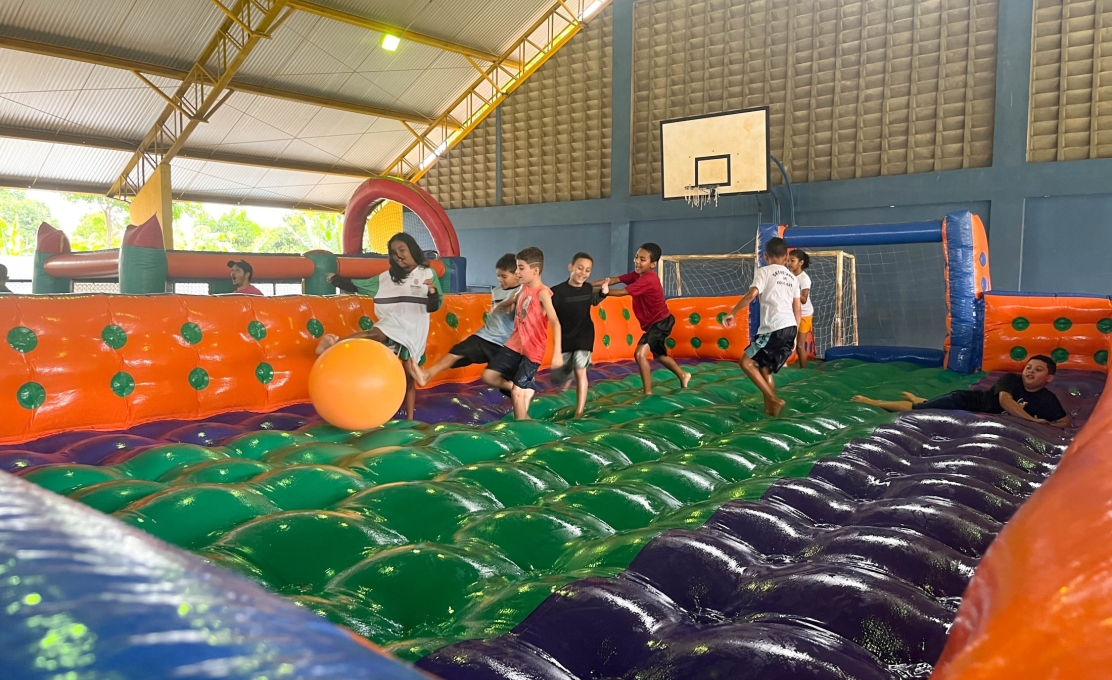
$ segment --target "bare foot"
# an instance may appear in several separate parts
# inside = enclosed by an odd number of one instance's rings
[[[425,387],[429,381],[429,377],[427,372],[419,366],[418,362],[413,358],[411,357],[405,361],[409,367],[411,375],[412,375],[415,383],[418,387]]]
[[[315,351],[318,356],[323,353],[328,349],[335,345],[339,340],[338,336],[334,334],[326,334],[321,339]]]
[[[778,417],[783,409],[786,405],[786,401],[781,399],[775,399],[771,401],[772,409],[769,415],[774,417]]]
[[[687,388],[689,382],[692,374],[681,370],[680,380],[681,388]]]
[[[911,402],[912,404],[916,404],[923,403],[928,400],[912,393],[904,391],[900,393],[902,398],[907,401]]]

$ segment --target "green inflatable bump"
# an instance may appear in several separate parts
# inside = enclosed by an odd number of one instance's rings
[[[135,386],[134,378],[129,374],[125,372],[118,372],[110,379],[110,388],[115,395],[122,398],[125,398],[133,393]]]
[[[663,459],[666,462],[698,465],[712,469],[728,482],[733,483],[740,482],[753,476],[754,471],[771,464],[773,462],[756,453],[724,448],[710,447],[702,448],[670,455]]]
[[[200,463],[229,458],[228,454],[223,451],[211,449],[194,444],[174,443],[151,447],[132,457],[117,467],[127,476],[143,480],[152,481],[159,479],[170,471],[183,469]]]
[[[593,400],[607,395],[622,391],[626,389],[623,385],[613,380],[605,380],[600,382],[596,382],[590,385],[589,390],[589,400]]]
[[[352,510],[373,518],[381,518],[387,527],[400,533],[412,542],[446,540],[456,531],[463,520],[473,514],[498,508],[499,504],[492,494],[474,486],[458,482],[435,481],[431,482],[403,482],[373,487],[352,496],[335,508],[341,510]]]
[[[465,545],[470,541],[478,540],[494,546],[525,572],[547,571],[570,546],[614,534],[613,529],[601,520],[588,513],[572,509],[558,509],[550,507],[527,506],[494,511],[471,519],[454,535],[454,542]]]
[[[761,424],[757,429],[761,432],[772,434],[780,434],[794,439],[804,444],[814,444],[828,438],[829,433],[824,429],[800,420],[774,419]]]
[[[685,506],[671,514],[660,517],[649,529],[660,531],[668,529],[679,529],[692,530],[703,526],[726,501],[712,499]]]
[[[632,334],[627,334],[626,338],[626,342],[627,346],[631,346],[633,345],[633,341],[634,339]],[[623,312],[625,311],[624,309]]]
[[[745,500],[756,501],[761,499],[769,487],[780,478],[772,477],[756,476],[747,480],[738,483],[725,486],[716,490],[711,499],[722,503],[737,500]]]
[[[188,376],[188,382],[192,388],[199,391],[207,388],[210,380],[209,375],[205,369],[197,367],[191,370]]]
[[[401,535],[355,514],[320,510],[282,512],[256,519],[241,525],[221,538],[208,550],[228,552],[248,560],[258,566],[268,584],[277,591],[289,594],[318,593],[341,572],[387,546],[403,545],[406,541]]]
[[[438,480],[457,481],[473,484],[491,494],[503,507],[513,507],[534,504],[542,497],[568,488],[568,483],[561,477],[541,466],[522,463],[494,462],[486,462],[455,469],[437,478]]]
[[[117,470],[111,467],[104,467],[72,463],[63,463],[35,467],[21,475],[24,479],[52,492],[62,495],[68,495],[75,491],[105,482],[122,479],[123,475]]]
[[[690,324],[694,326],[699,324],[701,320],[701,316],[697,313],[692,313],[690,314],[688,319]]]
[[[36,382],[28,382],[21,385],[16,392],[16,397],[17,401],[22,408],[29,410],[33,410],[42,406],[45,402],[46,392],[42,385]]]
[[[25,354],[34,350],[37,346],[37,336],[34,331],[27,327],[20,326],[10,329],[7,335],[7,343],[15,351]]]
[[[617,407],[592,410],[587,413],[590,417],[608,422],[614,425],[620,425],[628,422],[640,420],[652,416],[651,412],[631,406],[622,405]]]
[[[723,337],[717,340],[716,344],[720,350],[727,350],[730,345],[729,340]]]
[[[346,595],[365,603],[387,619],[398,623],[403,633],[408,635],[432,627],[454,622],[470,601],[479,599],[474,596],[478,582],[500,576],[510,580],[521,579],[521,570],[510,561],[492,550],[484,550],[477,547],[468,549],[451,546],[423,543],[384,550],[359,563],[337,576],[328,586],[328,592]]]
[[[1069,352],[1063,348],[1059,347],[1054,349],[1051,353],[1051,358],[1057,363],[1063,363],[1069,359]]]
[[[598,419],[587,417],[571,418],[560,422],[560,424],[577,435],[586,434],[608,429],[613,426],[611,423]]]
[[[610,429],[576,437],[570,441],[609,448],[621,453],[634,464],[656,460],[667,453],[679,450],[677,446],[662,437],[643,432],[633,432],[617,429]]]
[[[183,339],[190,345],[196,345],[200,343],[203,337],[202,330],[198,324],[191,322],[187,322],[181,327],[180,334]]]
[[[284,431],[261,430],[238,435],[225,443],[225,449],[231,456],[257,460],[273,450],[306,441],[306,436]]]
[[[384,646],[385,651],[389,654],[410,663],[415,663],[426,656],[442,648],[460,641],[462,638],[436,636],[432,637],[412,638]],[[472,599],[476,599],[474,595]]]
[[[691,408],[672,414],[676,419],[709,431],[712,436],[719,436],[731,433],[743,423],[739,418],[735,417],[736,409],[729,405],[726,410],[717,410],[710,408],[699,409]]]
[[[458,327],[459,321],[457,315],[451,312],[446,314],[445,320],[448,326],[453,329]]]
[[[566,406],[568,398],[562,393],[557,394],[543,394],[533,399],[529,406],[529,417],[535,420],[547,419],[551,417],[558,411]],[[512,414],[507,414],[507,418],[513,418]]]
[[[711,432],[700,426],[674,418],[664,417],[657,417],[638,420],[624,424],[621,428],[640,432],[644,432],[662,437],[682,449],[693,448],[699,446],[701,442],[711,436]]]
[[[402,629],[396,622],[390,621],[367,606],[350,597],[335,595],[324,597],[308,595],[297,595],[290,598],[297,604],[338,625],[342,625],[361,636],[377,644],[383,644],[402,637]],[[414,662],[421,657],[409,659]]]
[[[343,443],[366,433],[359,431],[355,432],[338,428],[326,422],[323,422],[301,428],[295,431],[317,442],[339,443]]]
[[[627,321],[631,320],[631,315],[629,309],[623,308],[622,311],[622,317]]]
[[[655,415],[661,415],[685,408],[686,404],[669,396],[657,395],[655,394],[642,397],[629,403],[628,405]]]
[[[423,440],[429,435],[421,430],[395,427],[385,427],[351,438],[345,443],[361,451],[366,451],[389,446],[407,446]]]
[[[1112,333],[1112,318],[1105,317],[1099,320],[1096,325],[1098,331],[1103,334],[1108,334]]]
[[[752,393],[756,388],[749,382],[748,389],[743,385],[739,385],[732,382],[715,382],[697,385],[699,392],[707,395],[711,395],[719,399],[724,403],[736,404],[740,402],[742,398]],[[690,382],[688,386],[693,386]],[[697,380],[694,377],[692,381]]]
[[[697,337],[692,337],[690,340],[690,344],[692,348],[697,349],[701,348],[702,344],[702,340]]]
[[[551,422],[531,420],[523,421],[501,421],[488,427],[487,431],[500,438],[511,437],[518,442],[521,448],[533,447],[571,437],[573,433],[566,428]],[[516,448],[510,439],[502,439],[509,445]]]
[[[200,548],[208,545],[232,528],[255,518],[278,512],[279,508],[257,491],[224,485],[192,485],[172,488],[143,499],[114,514],[118,519],[144,530],[163,540],[186,549]]]
[[[324,441],[312,441],[304,443],[288,445],[273,450],[263,455],[260,460],[271,465],[280,466],[311,464],[333,465],[345,459],[360,454],[361,450],[349,445]]]
[[[709,468],[698,465],[688,465],[669,462],[657,461],[627,468],[600,480],[603,484],[612,484],[626,482],[637,484],[650,484],[663,490],[683,503],[692,503],[707,500],[716,489],[726,484],[726,480]]]
[[[594,483],[607,467],[622,468],[632,464],[627,457],[611,448],[581,443],[559,442],[528,449],[511,458],[509,462],[529,463],[542,466],[564,479],[572,486]]]
[[[449,454],[431,447],[383,447],[358,454],[341,462],[341,466],[359,475],[372,484],[386,484],[397,482],[428,480],[446,471],[459,467],[461,462]]]
[[[180,472],[172,471],[158,481],[173,485],[192,484],[231,484],[251,479],[271,470],[271,466],[255,460],[235,458],[210,461],[191,466]]]
[[[726,404],[726,400],[713,393],[703,393],[702,390],[684,389],[676,391],[669,395],[669,398],[681,404],[684,408],[697,407],[704,407],[722,405]]]
[[[1027,330],[1030,324],[1029,320],[1024,317],[1017,317],[1012,320],[1011,325],[1014,330],[1021,332]]]
[[[248,335],[258,341],[265,339],[267,332],[265,325],[257,320],[252,320],[248,325]]]
[[[201,549],[194,553],[210,563],[238,574],[256,583],[264,588],[271,588],[262,571],[258,566],[248,560],[236,555],[217,550]]]
[[[1009,353],[1012,359],[1016,361],[1020,361],[1024,360],[1027,356],[1028,353],[1025,347],[1019,346],[1014,346]]]
[[[283,510],[305,510],[326,508],[342,501],[370,485],[356,473],[333,466],[305,464],[280,468],[257,477],[247,486],[260,492]]]
[[[464,613],[459,622],[458,636],[462,639],[488,639],[508,632],[526,618],[551,594],[576,579],[573,575],[558,574],[543,577],[507,583],[485,593],[484,597],[473,602]]]
[[[1104,366],[1108,364],[1109,354],[1107,350],[1099,350],[1094,353],[1094,362],[1099,365]]]
[[[101,337],[105,344],[115,350],[119,350],[125,346],[128,338],[125,330],[120,326],[112,324],[107,326],[102,330]]]
[[[760,471],[760,475],[770,478],[799,477],[804,477],[808,475],[815,463],[815,459],[796,459],[776,466],[764,468]]]
[[[1065,317],[1058,317],[1053,323],[1055,329],[1061,332],[1067,331],[1071,328],[1073,324],[1071,320]]]
[[[713,440],[710,445],[716,447],[754,453],[770,461],[777,462],[789,459],[792,455],[793,444],[785,436],[768,433],[758,432],[740,432]]]
[[[88,486],[70,494],[70,498],[79,501],[92,508],[106,514],[110,514],[134,502],[167,488],[164,484],[138,479],[118,479]]]
[[[437,435],[429,441],[427,445],[446,451],[464,464],[470,464],[496,460],[503,458],[515,450],[514,446],[506,442],[504,438],[487,432],[476,430],[464,430]]]
[[[364,315],[359,318],[358,322],[359,328],[363,331],[368,331],[374,327],[374,321],[369,317]]]
[[[557,562],[556,569],[562,572],[570,572],[580,577],[596,576],[601,577],[613,577],[628,567],[646,545],[664,531],[664,527],[653,526],[619,533],[613,536],[570,547]]]
[[[547,498],[542,502],[543,506],[584,512],[600,519],[618,532],[646,527],[662,514],[668,514],[683,506],[681,502],[660,488],[648,484],[619,483],[615,484],[600,484],[574,487],[562,493]]]
[[[263,384],[269,384],[274,379],[274,371],[272,366],[266,362],[261,362],[256,368],[255,373],[256,379]]]
[[[324,332],[324,326],[317,318],[311,318],[306,325],[307,330],[313,338],[319,338],[323,336]]]

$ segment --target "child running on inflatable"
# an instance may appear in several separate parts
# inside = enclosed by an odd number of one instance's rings
[[[334,274],[329,276],[328,281],[340,289],[369,296],[375,299],[375,310],[379,320],[372,329],[348,335],[345,339],[360,338],[372,339],[389,347],[402,361],[406,376],[405,408],[407,420],[414,420],[415,398],[415,379],[417,364],[425,350],[429,328],[429,314],[440,308],[442,292],[437,274],[427,265],[423,252],[411,235],[400,232],[391,237],[388,243],[390,269],[374,278],[353,280]],[[316,351],[320,354],[340,340],[335,334],[328,334],[321,338]]]
[[[1044,355],[1035,355],[1028,360],[1021,374],[1008,373],[1003,376],[988,390],[960,390],[929,400],[909,392],[901,392],[903,400],[895,401],[874,400],[860,395],[853,397],[851,401],[875,406],[891,412],[928,409],[953,410],[963,410],[979,413],[998,414],[1007,413],[1024,420],[1047,424],[1061,428],[1071,427],[1071,419],[1056,396],[1045,386],[1055,378],[1057,365],[1051,358]]]
[[[528,408],[535,393],[536,373],[543,359],[547,344],[549,323],[553,329],[553,343],[554,349],[551,366],[554,371],[563,365],[562,337],[560,322],[552,305],[552,291],[542,283],[544,256],[540,248],[530,247],[517,253],[517,270],[521,288],[516,298],[514,330],[508,341],[488,364],[483,376],[485,382],[510,392],[516,420],[529,420]]]
[[[424,370],[418,366],[414,368],[415,382],[420,387],[424,387],[436,375],[449,368],[461,368],[474,364],[489,364],[509,339],[514,329],[514,313],[513,302],[521,286],[517,271],[517,261],[514,253],[507,253],[497,260],[495,272],[500,285],[491,290],[492,305],[484,326],[478,331],[455,345],[429,368]]]
[[[773,376],[782,368],[795,348],[801,316],[799,284],[790,270],[784,266],[788,258],[788,251],[785,241],[780,238],[771,238],[765,246],[765,257],[768,264],[756,270],[750,289],[724,318],[723,326],[730,329],[735,323],[735,315],[759,296],[760,310],[760,324],[757,334],[739,361],[740,367],[764,396],[765,412],[774,417],[779,416],[786,402],[776,396]]]
[[[650,350],[653,357],[678,377],[682,388],[687,387],[691,374],[681,370],[675,360],[668,356],[666,342],[672,331],[675,321],[666,304],[662,285],[655,271],[662,253],[660,246],[652,242],[644,244],[636,251],[633,262],[633,272],[592,282],[596,286],[624,284],[624,289],[612,289],[607,292],[614,297],[631,296],[634,315],[642,328],[643,334],[638,342],[635,356],[643,383],[643,394],[652,395],[651,367],[648,357]]]
[[[798,249],[792,249],[789,254],[786,266],[795,276],[800,289],[801,317],[798,333],[797,344],[797,355],[800,368],[805,368],[814,348],[813,321],[814,309],[810,294],[812,286],[812,282],[806,271],[810,265],[810,257],[805,251]]]
[[[551,380],[567,389],[573,376],[576,382],[577,403],[574,417],[581,417],[584,412],[589,384],[587,370],[591,364],[591,354],[594,344],[594,325],[591,315],[591,308],[601,303],[608,293],[608,283],[604,282],[598,291],[588,282],[593,266],[593,258],[583,251],[575,254],[569,267],[569,280],[552,287],[552,304],[560,321],[563,356],[563,367],[552,371]]]

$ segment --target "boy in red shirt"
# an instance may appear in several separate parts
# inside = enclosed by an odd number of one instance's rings
[[[490,361],[482,379],[489,384],[510,391],[516,420],[529,420],[528,409],[535,392],[535,378],[546,349],[549,323],[553,329],[554,352],[551,363],[553,370],[563,365],[561,326],[552,304],[551,290],[544,285],[541,277],[544,261],[544,254],[539,248],[529,247],[517,253],[517,269],[521,287],[515,302],[508,300],[500,305],[516,304],[514,331],[505,345]]]
[[[604,279],[594,282],[596,286],[625,284],[625,289],[609,289],[609,297],[631,296],[634,313],[644,333],[639,341],[635,355],[643,382],[644,395],[652,394],[651,366],[647,357],[651,350],[653,357],[678,377],[682,387],[686,388],[691,375],[681,370],[675,360],[668,356],[666,342],[672,331],[675,321],[666,304],[662,285],[655,271],[661,256],[660,246],[652,242],[644,244],[636,251],[633,262],[634,270],[621,276]]]

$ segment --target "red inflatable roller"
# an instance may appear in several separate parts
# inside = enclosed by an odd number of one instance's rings
[[[253,267],[253,280],[293,280],[307,278],[313,274],[314,268],[312,261],[299,255],[281,255],[241,253],[208,253],[185,251],[167,251],[168,279],[208,279],[227,278],[229,275],[228,260],[247,260]]]

